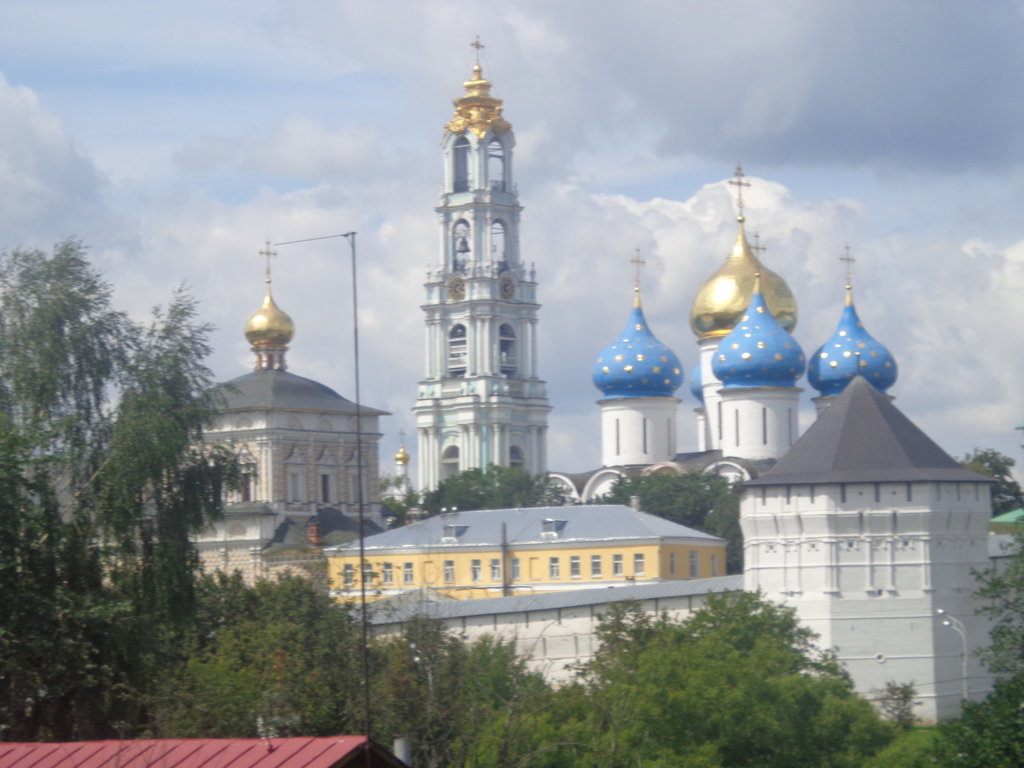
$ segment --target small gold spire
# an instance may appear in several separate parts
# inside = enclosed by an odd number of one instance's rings
[[[636,247],[635,254],[629,261],[635,266],[634,287],[634,307],[641,307],[640,292],[642,269],[646,262],[641,255],[640,247]]]
[[[750,182],[744,180],[745,176],[743,168],[741,164],[737,163],[734,173],[734,179],[728,181],[727,183],[737,188],[737,199],[736,203],[738,212],[738,221],[742,223],[745,219],[744,212],[744,207],[743,188],[751,186]]]
[[[277,251],[272,250],[270,241],[266,240],[264,250],[259,251],[259,255],[264,256],[266,260],[265,269],[265,281],[268,285],[272,282],[271,277],[271,258],[277,256]]]
[[[271,248],[271,243],[267,241],[265,248],[258,253],[266,259],[265,276],[266,293],[261,308],[249,318],[245,326],[245,336],[257,356],[256,370],[276,369],[285,370],[284,355],[294,334],[294,325],[290,316],[278,307],[273,299],[271,287],[271,258],[277,255]]]
[[[852,255],[849,245],[845,245],[844,254],[838,258],[846,265],[844,277],[845,285],[845,306],[853,306],[852,290],[853,266],[856,260]]]

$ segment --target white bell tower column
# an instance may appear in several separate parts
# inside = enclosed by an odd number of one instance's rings
[[[444,181],[438,212],[441,230],[440,264],[428,271],[426,284],[426,378],[420,382],[415,411],[420,442],[420,488],[427,490],[463,470],[493,466],[518,466],[533,474],[546,472],[545,454],[548,405],[545,383],[537,377],[536,342],[537,303],[534,270],[526,268],[519,255],[519,219],[521,211],[514,182],[512,158],[515,141],[511,126],[502,116],[502,101],[490,95],[491,83],[483,77],[479,57],[461,98],[455,99],[455,113],[443,137]]]

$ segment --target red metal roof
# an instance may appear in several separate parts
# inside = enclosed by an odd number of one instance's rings
[[[404,764],[363,736],[335,736],[262,739],[175,739],[122,741],[116,740],[55,743],[0,743],[0,768],[110,768],[227,768],[334,768],[364,765],[366,751],[370,752],[370,766],[398,768]]]

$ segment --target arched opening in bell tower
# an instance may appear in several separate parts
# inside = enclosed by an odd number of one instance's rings
[[[460,136],[453,145],[453,192],[465,192],[469,190],[469,158],[470,144],[468,140],[465,136]]]
[[[499,219],[492,222],[490,229],[490,237],[491,257],[492,263],[498,265],[498,273],[503,272],[508,268],[506,256],[506,228],[504,222]]]
[[[511,446],[509,456],[509,466],[515,468],[525,469],[525,458],[523,450],[518,446]]]
[[[460,452],[458,446],[450,445],[444,449],[441,459],[441,481],[453,478],[460,473]]]
[[[470,256],[472,251],[471,240],[471,229],[469,223],[464,219],[460,219],[452,226],[452,269],[455,271],[465,271],[465,265]]]
[[[499,356],[500,372],[507,376],[515,374],[517,368],[516,353],[516,337],[515,332],[511,325],[507,324],[501,324],[499,331]]]
[[[506,191],[505,168],[505,152],[504,147],[499,139],[496,137],[491,140],[487,146],[487,174],[489,189],[497,191]]]
[[[449,332],[448,376],[453,377],[464,377],[466,372],[467,348],[467,337],[465,325],[457,324]]]

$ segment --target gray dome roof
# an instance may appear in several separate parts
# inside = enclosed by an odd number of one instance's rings
[[[260,409],[318,411],[345,413],[355,413],[355,404],[321,383],[285,371],[275,370],[262,370],[246,374],[214,387],[217,410],[230,411]],[[363,406],[361,412],[367,415],[381,415],[385,412]]]

